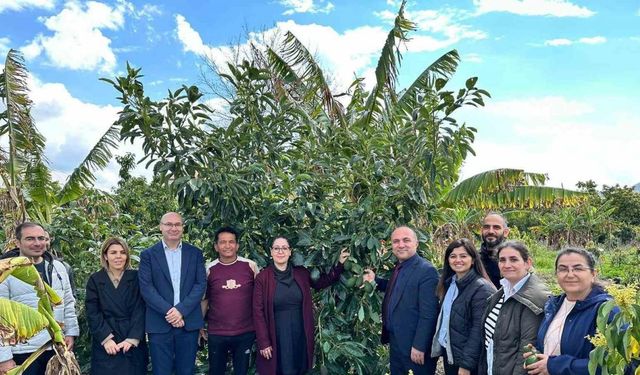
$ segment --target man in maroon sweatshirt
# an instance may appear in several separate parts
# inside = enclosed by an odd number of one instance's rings
[[[248,259],[238,256],[239,245],[238,240],[238,233],[233,227],[223,227],[216,231],[214,239],[214,246],[219,258],[207,265],[207,288],[203,302],[203,310],[208,324],[206,331],[203,335],[208,341],[209,363],[209,375],[225,375],[228,355],[232,353],[233,375],[246,375],[249,367],[251,349],[255,340],[255,334],[252,315],[252,302],[254,279],[258,272],[256,263]]]

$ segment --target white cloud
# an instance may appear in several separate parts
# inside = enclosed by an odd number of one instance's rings
[[[45,83],[31,76],[28,82],[30,89],[30,97],[33,101],[32,114],[37,127],[47,140],[47,144],[45,152],[51,163],[53,177],[63,183],[74,168],[78,166],[93,146],[117,118],[120,108],[109,105],[101,105],[85,102],[73,96],[62,83]],[[97,173],[96,187],[106,190],[117,184],[119,168],[114,159],[106,169]],[[118,153],[132,152],[136,153],[138,158],[142,155],[141,147],[135,142],[133,146],[127,143],[119,148]],[[147,176],[152,173],[139,166],[134,173]]]
[[[142,8],[140,10],[136,11],[137,16],[146,18],[146,19],[150,20],[152,19],[156,16],[162,15],[163,13],[160,7],[156,5],[150,4],[144,4]]]
[[[418,32],[411,35],[410,40],[407,44],[408,51],[415,52],[434,51],[448,47],[464,39],[478,40],[487,39],[487,34],[480,30],[474,30],[470,26],[462,24],[461,21],[466,16],[459,11],[449,9],[445,10],[406,10],[405,17],[416,24]],[[378,17],[390,24],[394,22],[397,13],[387,10],[375,13]],[[425,33],[431,33],[427,36]]]
[[[572,40],[564,38],[553,39],[545,41],[544,44],[546,46],[552,46],[556,47],[561,46],[567,46],[578,43],[579,44],[591,44],[589,45],[606,43],[607,39],[602,36],[595,36],[593,37],[583,37],[576,40]]]
[[[584,37],[579,39],[578,41],[579,43],[588,44],[599,44],[604,43],[608,40],[604,37],[600,36],[596,36],[594,37]]]
[[[54,34],[50,35],[39,34],[27,45],[23,49],[29,58],[34,58],[44,51],[50,63],[57,67],[79,70],[91,70],[98,69],[102,72],[112,72],[116,64],[116,57],[110,45],[112,41],[103,34],[102,30],[118,30],[124,26],[124,13],[131,8],[127,2],[120,2],[115,8],[99,2],[90,1],[83,5],[76,2],[68,2],[59,14],[44,19],[44,24]]]
[[[324,0],[320,0],[316,2],[313,0],[279,0],[279,3],[287,8],[289,8],[282,14],[287,15],[291,15],[295,13],[328,13],[333,10],[334,6],[330,1],[324,6],[320,5],[325,2]]]
[[[566,0],[473,0],[477,13],[482,14],[493,12],[506,12],[520,15],[533,16],[573,17],[580,17],[584,18],[593,16],[596,13],[586,7],[582,7]]]
[[[571,40],[564,38],[557,38],[559,39],[554,39],[545,41],[544,44],[544,45],[551,46],[562,46],[571,45],[573,42]]]
[[[477,156],[468,158],[463,169],[463,178],[484,171],[503,167],[524,169],[533,172],[548,173],[551,185],[575,189],[575,182],[592,179],[601,184],[634,184],[640,181],[640,175],[632,161],[640,159],[640,150],[637,146],[637,141],[640,137],[640,118],[637,114],[625,113],[562,97],[541,97],[489,102],[486,108],[474,111],[467,121],[479,130],[474,148]]]
[[[20,11],[27,8],[35,8],[52,9],[55,4],[55,0],[2,0],[0,3],[0,13],[6,10]]]
[[[290,30],[307,48],[311,53],[318,57],[320,64],[326,66],[333,74],[332,78],[339,89],[345,90],[354,78],[354,74],[360,75],[370,68],[378,55],[387,35],[387,31],[380,27],[363,26],[340,33],[330,27],[314,24],[302,25],[290,20],[285,22],[278,22],[274,28],[258,33],[250,33],[247,41],[239,47],[241,55],[248,53],[250,42],[262,49],[265,42]],[[236,51],[229,46],[210,46],[205,44],[200,35],[186,20],[182,15],[177,15],[176,19],[177,25],[177,36],[183,46],[183,50],[207,57],[212,60],[220,67],[224,67],[226,61],[233,60]]]

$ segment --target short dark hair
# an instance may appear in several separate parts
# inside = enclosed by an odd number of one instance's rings
[[[506,248],[511,248],[517,251],[525,262],[530,258],[530,254],[528,249],[525,244],[519,241],[505,241],[497,246],[497,253],[498,258],[501,251]]]
[[[505,229],[506,228],[508,228],[508,222],[505,216],[501,213],[497,211],[489,211],[484,216],[482,220],[482,223],[484,223],[484,221],[488,216],[492,216],[492,215],[500,217],[503,221]]]
[[[472,258],[473,262],[472,269],[474,269],[477,274],[489,281],[490,279],[486,272],[477,250],[473,242],[465,238],[463,238],[452,241],[445,250],[444,257],[443,268],[437,288],[437,294],[441,301],[444,297],[445,291],[444,282],[455,273],[451,268],[448,259],[452,252],[459,247],[463,247],[469,256]]]
[[[570,254],[577,254],[581,256],[586,260],[588,267],[593,271],[596,267],[596,260],[592,253],[582,248],[572,247],[564,247],[557,255],[555,261],[555,268],[557,268],[559,260],[562,256]]]
[[[38,223],[32,222],[23,222],[16,227],[15,232],[15,237],[17,240],[21,240],[23,230],[28,228],[39,227],[43,229],[44,231],[44,227]]]
[[[214,243],[218,242],[219,235],[222,233],[230,233],[234,235],[235,236],[235,240],[238,241],[239,239],[239,232],[234,228],[230,226],[225,226],[220,228],[215,232],[214,237]]]

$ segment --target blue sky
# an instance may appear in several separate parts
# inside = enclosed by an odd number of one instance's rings
[[[485,109],[461,111],[458,118],[479,129],[474,147],[478,156],[469,158],[462,169],[465,177],[489,169],[508,167],[548,173],[551,185],[573,188],[576,182],[591,179],[601,184],[634,184],[640,182],[640,115],[637,102],[640,83],[640,0],[589,1],[577,0],[475,0],[439,1],[409,0],[406,14],[419,28],[405,48],[399,86],[408,86],[429,63],[455,47],[463,58],[451,87],[460,86],[469,76],[479,76],[479,86],[493,94]],[[237,0],[233,1],[181,0],[147,2],[120,0],[81,1],[47,0],[0,0],[0,54],[3,58],[9,48],[22,49],[33,77],[30,82],[36,124],[47,139],[47,153],[57,178],[62,179],[76,166],[116,117],[118,109],[115,92],[97,79],[122,73],[127,62],[142,67],[148,94],[158,98],[183,84],[199,84],[203,57],[222,64],[230,55],[229,44],[247,48],[247,38],[258,44],[279,32],[291,31],[313,51],[330,75],[336,92],[343,92],[356,74],[371,84],[377,58],[400,2],[393,0]],[[98,185],[106,189],[117,181],[117,167],[114,163],[99,175]],[[224,111],[217,100],[208,97],[210,105]],[[125,146],[117,152],[134,151],[140,153],[135,146]]]

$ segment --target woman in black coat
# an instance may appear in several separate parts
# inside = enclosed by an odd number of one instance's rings
[[[482,316],[486,306],[487,300],[496,290],[486,273],[477,251],[472,242],[464,238],[452,242],[447,248],[444,256],[443,269],[437,291],[441,304],[441,310],[438,319],[436,334],[433,339],[431,357],[443,356],[445,375],[476,375],[483,344]]]
[[[141,375],[147,373],[147,349],[144,333],[144,322],[145,306],[140,294],[137,271],[129,269],[130,265],[129,249],[125,241],[119,238],[108,238],[101,247],[101,262],[103,269],[91,275],[88,281],[86,289],[86,312],[92,338],[91,369],[91,375]]]

